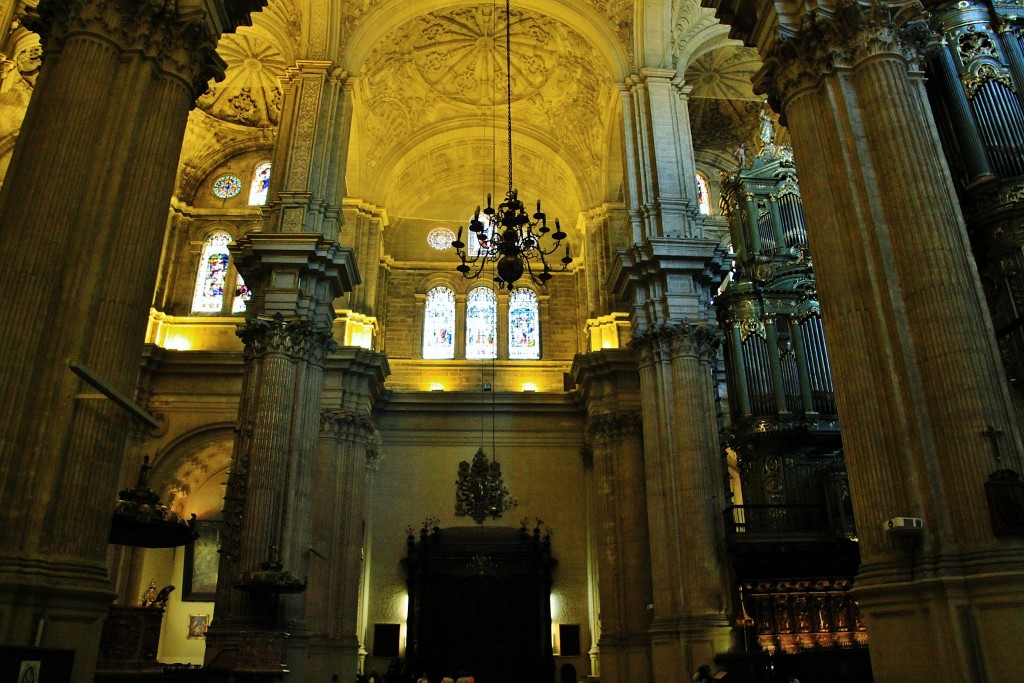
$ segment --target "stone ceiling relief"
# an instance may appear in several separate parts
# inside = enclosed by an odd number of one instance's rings
[[[761,98],[754,94],[750,79],[760,66],[760,61],[755,51],[747,48],[729,46],[707,52],[693,61],[685,73],[685,82],[692,87],[689,99],[689,109],[695,151],[717,152],[721,156],[730,156],[741,143],[746,143],[751,149],[759,122],[758,113],[762,107]]]
[[[226,122],[251,127],[276,126],[279,122],[282,100],[282,82],[287,64],[281,52],[272,42],[257,35],[239,32],[225,35],[218,45],[218,51],[228,64],[225,79],[219,83],[211,83],[209,89],[197,101],[198,108],[216,118]]]
[[[367,165],[377,169],[384,159],[402,155],[396,151],[418,135],[429,134],[431,126],[454,129],[477,125],[505,130],[506,66],[503,47],[505,28],[504,14],[488,6],[459,7],[446,14],[428,14],[417,18],[387,35],[369,57],[358,82],[360,128]],[[512,87],[514,137],[527,136],[553,144],[554,152],[570,158],[581,174],[596,182],[600,174],[599,163],[606,122],[602,121],[607,99],[614,96],[611,79],[593,68],[600,61],[598,53],[581,34],[549,18],[513,10]]]
[[[634,0],[579,0],[580,4],[589,5],[605,20],[627,54],[630,64],[634,64],[633,37],[633,19]],[[386,0],[350,0],[343,5],[341,49],[345,53],[352,35],[357,32],[372,13],[379,10],[386,11]],[[495,3],[480,3],[476,8],[490,10],[495,7]],[[504,14],[503,7],[498,6],[498,14]],[[513,7],[513,13],[518,11]]]

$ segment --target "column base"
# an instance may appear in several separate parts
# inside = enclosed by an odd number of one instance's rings
[[[359,643],[355,637],[340,639],[318,638],[314,637],[309,640],[309,650],[306,674],[309,681],[336,681],[344,683],[354,680],[360,664]],[[431,672],[433,679],[439,678],[439,673]]]
[[[700,665],[712,665],[715,655],[729,651],[732,639],[732,628],[727,618],[719,615],[708,615],[655,620],[649,630],[653,664],[652,680],[688,680]]]
[[[1024,573],[994,573],[960,577],[946,577],[856,586],[850,593],[857,600],[869,634],[872,667],[876,681],[928,682],[938,680],[963,680],[1006,681],[1017,680],[1024,667],[1024,651],[1018,642],[1024,630]]]
[[[600,664],[599,677],[602,683],[634,683],[652,680],[650,642],[647,635],[615,637],[602,634],[599,642],[600,654]]]

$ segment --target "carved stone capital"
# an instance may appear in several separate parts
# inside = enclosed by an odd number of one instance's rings
[[[215,51],[222,32],[233,31],[239,23],[249,24],[248,13],[262,9],[267,0],[229,0],[221,6],[217,16],[210,16],[210,7],[203,3],[187,0],[41,0],[36,8],[26,9],[25,26],[40,34],[47,50],[60,50],[67,40],[74,35],[92,34],[112,44],[122,51],[137,52],[152,60],[165,72],[177,76],[190,85],[196,98],[206,90],[210,79],[223,80],[226,64]]]
[[[619,441],[625,439],[638,437],[642,435],[642,417],[639,413],[631,412],[619,412],[595,415],[589,418],[586,427],[586,434],[597,441]]]
[[[323,409],[320,416],[321,424],[321,433],[341,440],[376,446],[380,441],[379,434],[371,415],[351,412],[341,409],[337,410]]]
[[[294,359],[316,364],[322,364],[327,355],[335,351],[337,347],[330,330],[319,329],[311,321],[297,320],[288,320],[278,315],[271,318],[255,318],[238,327],[236,333],[245,345],[245,354],[247,359],[264,357],[269,354],[284,354]]]
[[[766,92],[778,103],[801,89],[814,85],[821,76],[845,68],[850,68],[866,59],[887,55],[905,60],[912,68],[917,69],[929,51],[937,45],[937,36],[929,27],[923,5],[916,0],[894,4],[887,4],[874,0],[867,2],[841,0],[831,13],[820,12],[805,16],[799,28],[780,40],[767,51],[762,69],[755,78],[755,89],[759,92]]]
[[[715,356],[716,351],[721,342],[721,332],[716,328],[705,323],[684,323],[676,325],[664,325],[653,328],[634,336],[630,346],[637,353],[640,365],[671,360],[680,357],[694,357],[703,362],[710,362]]]

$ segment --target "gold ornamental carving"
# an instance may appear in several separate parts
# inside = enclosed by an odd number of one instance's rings
[[[968,73],[961,74],[961,81],[968,99],[973,99],[985,84],[991,82],[996,82],[1015,92],[1016,88],[1008,71],[998,69],[990,63],[982,63]]]

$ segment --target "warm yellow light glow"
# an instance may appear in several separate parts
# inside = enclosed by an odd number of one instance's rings
[[[536,383],[532,382],[527,382],[522,384],[522,391],[527,392],[537,392],[537,387]]]
[[[164,348],[172,350],[186,351],[192,349],[192,341],[186,336],[179,334],[174,334],[166,337],[163,344]]]
[[[429,386],[430,391],[444,391],[445,388],[443,384],[439,382],[431,382]]]

